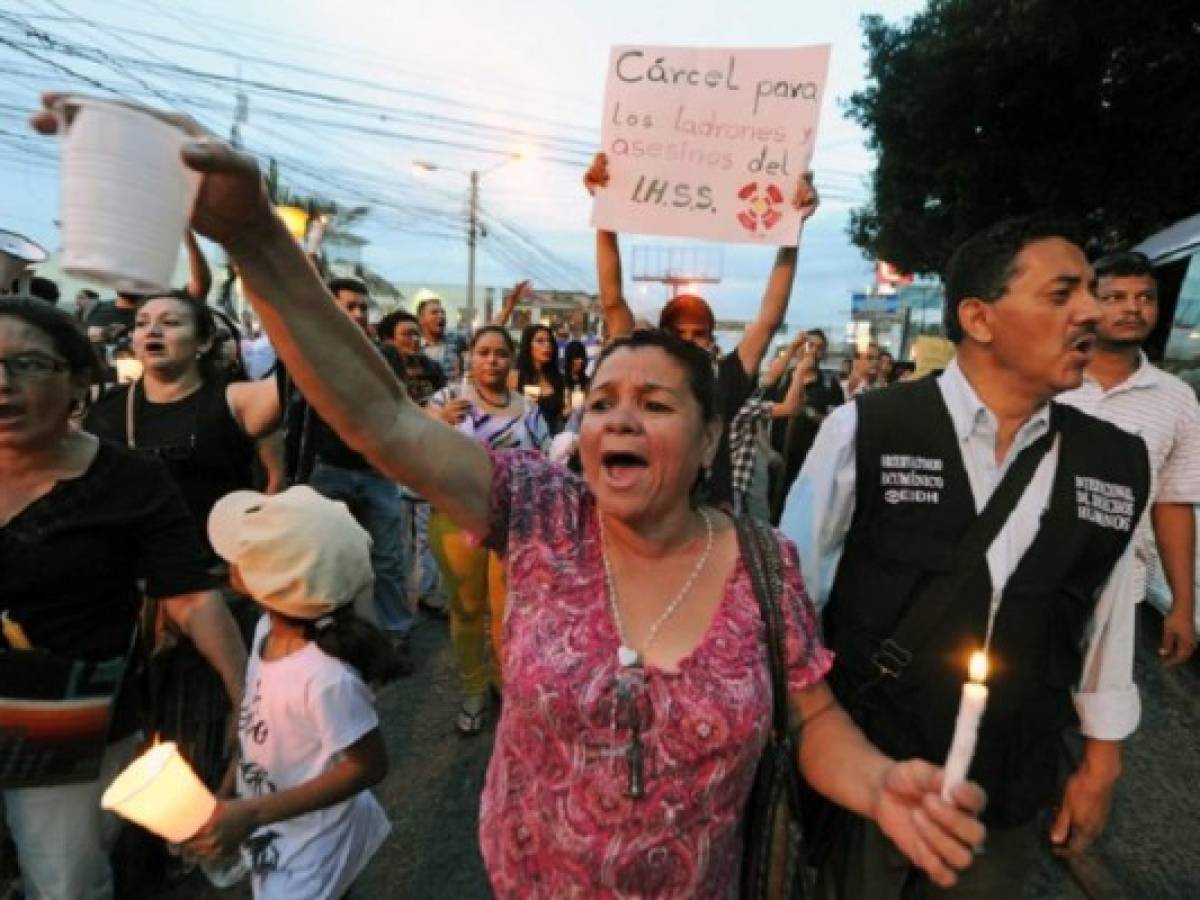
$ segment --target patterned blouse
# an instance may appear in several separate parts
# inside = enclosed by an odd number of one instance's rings
[[[504,416],[484,411],[479,404],[472,386],[465,395],[456,385],[446,387],[434,393],[427,404],[433,408],[442,408],[450,401],[461,397],[473,401],[464,419],[455,428],[485,446],[494,450],[507,449],[530,449],[547,450],[551,437],[550,432],[537,404],[529,403],[522,394],[516,394],[523,411],[513,416]]]
[[[764,631],[747,569],[738,561],[707,634],[676,669],[618,670],[618,636],[607,605],[594,498],[581,478],[531,452],[495,452],[488,545],[506,555],[509,595],[503,626],[505,700],[481,805],[480,835],[483,855],[495,895],[500,898],[627,897],[723,898],[736,896],[740,859],[739,821],[769,729],[770,699]],[[833,657],[820,643],[814,612],[803,591],[794,545],[780,537],[785,553],[785,611],[790,689],[800,690],[821,680]],[[626,797],[630,773],[628,747],[635,724],[643,743],[644,798]]]

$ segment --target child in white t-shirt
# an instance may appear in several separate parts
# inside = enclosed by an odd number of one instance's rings
[[[230,563],[233,584],[267,610],[255,630],[238,722],[239,756],[235,761],[237,798],[220,801],[210,821],[184,847],[184,852],[202,859],[223,859],[241,849],[251,862],[255,900],[337,900],[345,895],[391,830],[383,810],[368,789],[385,777],[388,761],[368,683],[391,677],[391,647],[380,631],[354,614],[354,604],[373,594],[369,536],[342,505],[300,485],[273,497],[243,490],[218,501],[209,519],[209,533],[214,550]]]

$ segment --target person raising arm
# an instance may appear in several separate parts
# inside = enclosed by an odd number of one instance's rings
[[[335,307],[301,252],[269,207],[254,160],[214,140],[187,145],[184,160],[206,176],[193,217],[197,230],[224,245],[243,275],[249,296],[287,366],[318,412],[381,471],[419,491],[456,522],[506,558],[510,583],[502,636],[507,698],[481,806],[480,834],[486,868],[496,896],[521,897],[533,872],[549,894],[694,896],[700,888],[735,883],[741,859],[738,825],[766,738],[770,701],[757,607],[731,520],[691,495],[701,469],[715,454],[721,429],[708,357],[666,333],[634,334],[610,347],[597,363],[579,433],[583,478],[533,453],[488,450],[419,409],[363,336]],[[972,784],[956,788],[952,804],[939,800],[940,771],[922,761],[897,762],[875,751],[834,704],[822,677],[831,660],[821,645],[791,547],[784,544],[789,694],[803,722],[797,764],[816,787],[873,821],[937,884],[951,885],[985,835],[976,818],[985,798]],[[569,792],[598,811],[616,806],[601,826],[560,816]],[[659,884],[657,822],[672,820],[670,885]],[[697,740],[678,771],[664,761]],[[723,649],[705,638],[711,626],[731,636]],[[687,731],[677,723],[702,715],[709,724]],[[615,751],[590,765],[588,748]],[[519,840],[520,824],[533,840]],[[36,121],[50,131],[52,117]]]

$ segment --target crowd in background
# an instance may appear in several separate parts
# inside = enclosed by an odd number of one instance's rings
[[[535,322],[514,335],[506,325],[533,286],[517,283],[493,321],[459,336],[435,296],[372,321],[370,289],[354,276],[323,280],[265,205],[256,168],[217,144],[189,151],[188,162],[229,189],[209,202],[245,204],[230,221],[261,220],[262,245],[251,249],[217,225],[207,235],[232,253],[256,316],[239,321],[207,301],[212,281],[194,234],[186,235],[191,277],[181,289],[107,299],[82,291],[71,314],[54,308],[58,289],[0,301],[0,573],[6,646],[126,666],[96,781],[3,791],[27,897],[111,897],[114,820],[99,811],[98,794],[149,732],[175,741],[222,802],[184,852],[210,862],[246,853],[259,897],[343,897],[388,833],[370,789],[388,770],[370,690],[413,672],[411,632],[422,619],[447,617],[462,693],[446,717],[467,737],[498,715],[496,744],[481,807],[480,844],[497,895],[729,896],[748,866],[739,843],[771,722],[772,666],[779,665],[792,713],[803,721],[793,758],[812,790],[853,813],[820,868],[827,896],[904,896],[905,884],[961,885],[959,896],[1003,896],[1024,878],[1035,813],[1064,791],[1051,839],[1067,853],[1086,847],[1108,813],[1094,797],[1114,781],[1111,749],[1137,725],[1130,619],[1155,537],[1181,612],[1169,619],[1162,652],[1175,663],[1192,653],[1193,506],[1200,498],[1196,402],[1138,354],[1154,309],[1153,272],[1131,259],[1097,262],[1098,294],[1087,261],[1065,231],[1035,222],[1003,223],[966,243],[948,264],[948,321],[960,358],[927,379],[874,343],[856,345],[839,372],[826,369],[829,338],[815,329],[776,343],[796,280],[797,247],[779,247],[757,311],[730,353],[718,350],[712,306],[695,294],[673,296],[653,327],[638,326],[623,293],[619,236],[596,232],[599,314],[581,334]],[[910,627],[899,602],[955,570],[953,539],[1005,489],[1014,470],[1033,484],[996,527],[1024,514],[1030,553],[983,559],[963,577],[956,629],[920,659],[918,692],[861,704],[879,684],[877,640]],[[980,628],[999,653],[1048,660],[1045,679],[1000,670],[978,775],[991,799],[969,783],[943,792],[939,769],[963,674],[940,668]],[[1123,432],[1073,409],[1099,410],[1127,387],[1135,400],[1166,391],[1175,411]],[[1075,728],[1090,760],[1060,784],[1029,773],[1022,751],[1042,766],[1056,733]],[[1020,636],[997,610],[1001,599],[1024,607],[1037,627]],[[796,184],[793,202],[805,221],[820,204],[809,175]],[[1078,516],[1053,467],[1092,486]],[[1046,550],[1037,514],[1048,509],[1066,550]],[[584,178],[593,193],[609,181],[602,154]],[[757,533],[771,578],[764,581],[747,549]],[[918,723],[919,740],[886,717],[902,713]],[[174,866],[159,844],[130,851]],[[783,650],[768,660],[774,628]]]

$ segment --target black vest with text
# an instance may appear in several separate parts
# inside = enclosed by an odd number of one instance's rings
[[[970,652],[983,646],[993,590],[986,565],[980,565],[961,593],[922,642],[901,679],[881,678],[872,660],[881,642],[891,636],[926,578],[953,570],[956,544],[977,514],[955,429],[935,377],[859,395],[856,447],[857,486],[855,510],[825,615],[826,641],[837,655],[829,683],[871,740],[895,758],[921,757],[941,765],[949,748]],[[1057,735],[1077,721],[1070,693],[1081,679],[1083,644],[1099,593],[1128,543],[1145,506],[1149,483],[1148,455],[1141,439],[1065,405],[1051,404],[1059,431],[1057,464],[1050,496],[1037,534],[1004,587],[989,648],[989,698],[969,776],[989,793],[985,821],[1000,828],[1025,823],[1055,799]]]

